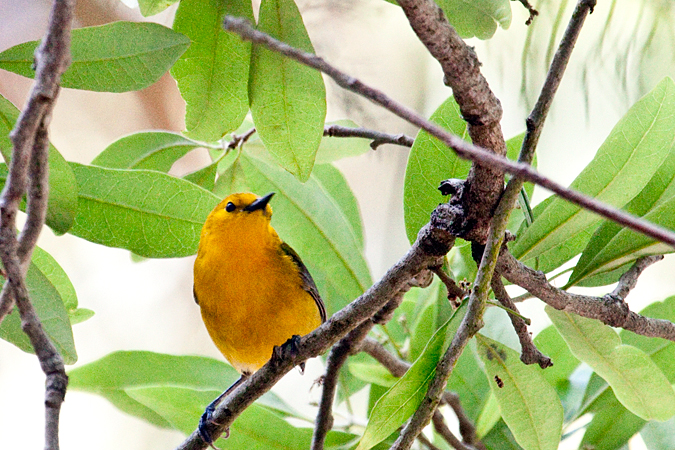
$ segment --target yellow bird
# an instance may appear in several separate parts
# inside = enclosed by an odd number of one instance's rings
[[[199,431],[204,441],[212,445],[212,440],[205,427],[220,400],[250,375],[270,360],[275,346],[281,346],[291,339],[310,333],[326,320],[326,310],[312,277],[296,252],[287,244],[282,241],[270,223],[272,210],[268,204],[274,193],[259,197],[251,193],[238,193],[227,196],[209,215],[201,231],[198,254],[194,266],[194,297],[201,310],[203,321],[217,348],[241,375],[239,380],[208,406],[200,422]]]

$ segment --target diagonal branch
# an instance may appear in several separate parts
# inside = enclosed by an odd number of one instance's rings
[[[326,125],[324,128],[323,135],[331,137],[358,137],[372,140],[370,146],[375,151],[380,145],[387,144],[393,144],[411,148],[415,140],[411,137],[403,134],[394,135],[360,127],[356,128],[347,127],[336,125]]]
[[[218,407],[213,416],[214,423],[208,425],[208,430],[214,438],[218,438],[244,410],[277,382],[296,365],[311,357],[315,357],[323,353],[361,323],[374,315],[416,276],[421,271],[438,264],[439,259],[447,253],[454,243],[454,237],[447,230],[456,218],[445,204],[432,213],[431,220],[420,232],[416,241],[406,255],[385,273],[383,277],[362,295],[344,308],[336,313],[326,322],[313,332],[302,338],[295,357],[270,361],[226,397]],[[199,436],[199,432],[195,430],[177,449],[204,449],[208,446]]]
[[[270,49],[327,74],[340,86],[365,97],[411,123],[418,126],[439,139],[451,148],[461,157],[485,165],[490,165],[516,176],[539,185],[567,200],[626,227],[675,247],[675,233],[649,222],[554,182],[533,169],[529,164],[514,162],[465,141],[425,118],[416,112],[400,104],[381,92],[342,72],[315,55],[307,53],[292,47],[252,28],[247,20],[226,15],[223,26],[228,30],[238,33],[242,38],[256,43],[265,45]]]

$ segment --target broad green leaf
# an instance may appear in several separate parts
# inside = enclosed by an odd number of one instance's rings
[[[270,164],[243,151],[230,169],[236,176],[229,181],[220,182],[228,175],[220,175],[215,192],[223,197],[233,192],[247,190],[261,195],[268,192],[277,192],[271,203],[275,212],[272,218],[272,224],[283,240],[298,252],[312,275],[327,306],[329,312],[337,311],[364,292],[371,284],[370,273],[349,220],[341,210],[340,205],[313,176],[304,184],[275,164]]]
[[[449,345],[466,311],[466,302],[457,311],[432,337],[421,356],[415,361],[407,372],[380,398],[371,412],[367,426],[356,450],[368,450],[382,441],[401,426],[419,406],[427,391],[428,386],[434,375],[437,363]]]
[[[461,37],[466,38],[476,37],[483,40],[491,38],[499,25],[504,29],[508,29],[510,25],[512,17],[510,4],[510,0],[439,0],[438,3],[445,13],[449,21],[457,31]]]
[[[480,438],[482,438],[490,432],[501,419],[501,414],[497,400],[491,389],[490,391],[487,400],[476,421],[476,435]]]
[[[189,49],[185,52],[172,68],[171,73],[176,80],[182,96],[186,103],[186,134],[190,137],[201,140],[212,141],[218,140],[225,134],[238,128],[243,121],[248,111],[248,84],[251,49],[251,43],[242,40],[239,36],[223,31],[222,24],[224,15],[229,14],[254,20],[250,2],[231,0],[183,0],[178,7],[174,21],[174,29],[190,38],[192,42]]]
[[[161,12],[179,0],[138,0],[138,3],[141,14],[145,17],[148,17],[157,14]]]
[[[215,442],[219,449],[241,449],[262,450],[273,449],[304,450],[311,446],[312,428],[296,428],[274,412],[258,404],[254,404],[249,407],[232,423],[228,439],[221,438]],[[205,407],[218,392],[214,391],[199,391],[173,386],[159,387],[147,386],[128,390],[130,397],[159,414],[176,429],[187,435],[195,430],[199,419]],[[352,434],[337,432],[329,432],[326,441],[326,448],[340,448],[356,437]]]
[[[216,161],[200,169],[190,173],[183,176],[183,179],[187,180],[209,191],[214,190],[217,173],[219,162],[220,161]]]
[[[668,155],[675,136],[675,86],[671,78],[666,78],[649,93],[635,104],[617,124],[597,152],[595,157],[572,183],[571,188],[616,207],[622,207],[642,190]],[[513,254],[520,259],[531,259],[555,247],[601,220],[598,216],[560,198],[555,198],[535,220],[533,224],[522,233],[511,247]]]
[[[477,351],[484,365],[484,369],[492,390],[500,406],[501,414],[517,442],[526,450],[537,449],[557,449],[560,441],[563,419],[563,408],[554,390],[544,378],[541,369],[533,365],[525,365],[520,361],[518,353],[502,344],[479,334],[477,338]],[[498,387],[495,376],[502,380],[504,386]]]
[[[416,138],[409,154],[404,182],[404,216],[406,228],[406,233],[410,242],[414,242],[420,229],[429,221],[430,214],[437,205],[447,200],[438,190],[441,181],[451,178],[465,179],[471,166],[471,162],[459,158],[452,149],[448,148],[445,144],[422,129]],[[452,96],[442,103],[431,116],[430,120],[464,139],[468,139],[466,128],[466,123],[462,118],[457,104]]]
[[[360,213],[358,203],[352,191],[342,173],[330,163],[324,164],[319,164],[318,160],[312,172],[314,178],[334,200],[348,221],[352,231],[354,234],[360,249],[363,250],[364,240],[363,235],[361,214]]]
[[[496,425],[492,428],[486,436],[481,439],[487,450],[521,450],[522,448],[516,441],[509,428],[503,420],[499,420]]]
[[[49,168],[49,191],[46,224],[58,234],[66,233],[72,225],[77,206],[77,198],[76,194],[77,186],[73,172],[61,154],[50,143],[48,160]],[[6,162],[10,162],[13,145],[9,138],[9,133],[13,128],[19,116],[19,110],[10,102],[0,95],[0,150]],[[3,186],[7,175],[7,167],[3,165],[0,169],[0,180]]]
[[[632,265],[632,261],[616,268],[605,272],[601,272],[584,278],[574,283],[575,286],[584,287],[589,287],[606,286],[615,283]]]
[[[93,311],[83,308],[78,308],[78,299],[74,288],[69,278],[65,272],[53,257],[48,253],[39,247],[35,247],[33,253],[31,261],[41,273],[43,273],[59,294],[69,317],[71,325],[77,324],[87,320],[95,315]]]
[[[544,377],[552,386],[556,387],[561,383],[565,382],[580,363],[580,361],[572,354],[559,333],[552,325],[539,332],[534,339],[534,343],[541,352],[550,357],[554,364],[542,372]]]
[[[167,173],[176,161],[194,149],[204,147],[205,144],[184,137],[176,133],[157,131],[150,131],[131,134],[121,138],[111,144],[92,161],[91,165],[109,168],[128,169],[140,169],[155,170]]]
[[[332,162],[341,159],[360,155],[373,150],[370,146],[370,140],[363,138],[348,137],[350,138],[324,136],[321,140],[318,151],[316,155],[316,164],[323,164]],[[358,128],[358,125],[350,120],[342,120],[333,122],[327,122],[325,126],[336,125],[351,128]]]
[[[655,422],[657,421],[648,422],[640,432],[640,434],[648,450],[659,450],[675,448],[675,417],[665,422]]]
[[[423,295],[420,296],[420,305],[419,303],[420,312],[416,317],[415,321],[412,325],[411,332],[410,341],[409,360],[414,361],[421,355],[429,341],[437,330],[438,305],[440,282],[435,279],[431,286],[423,291]]]
[[[255,46],[252,51],[249,90],[251,112],[259,135],[266,147],[275,157],[279,164],[303,182],[308,180],[322,136],[326,110],[326,97],[325,88],[321,74],[317,71],[300,64],[261,46]],[[308,52],[315,53],[294,0],[262,0],[258,22],[258,29],[292,46]]]
[[[645,352],[635,347],[621,344],[621,339],[611,328],[596,320],[584,318],[571,313],[561,312],[546,305],[546,311],[553,323],[567,343],[574,356],[586,363],[611,386],[618,400],[629,410],[636,415],[646,420],[654,419],[666,420],[675,414],[675,394],[667,378]]]
[[[93,242],[112,247],[125,248],[143,257],[182,257],[196,253],[202,226],[207,216],[219,201],[218,197],[190,182],[155,171],[110,169],[71,163],[79,185],[79,198],[78,213],[70,233]]]
[[[97,361],[75,368],[69,372],[69,389],[88,392],[100,395],[108,400],[121,410],[161,427],[171,427],[170,423],[152,409],[139,402],[128,393],[135,389],[154,387],[174,387],[207,392],[201,411],[190,417],[195,428],[205,406],[240,377],[233,368],[222,361],[198,356],[177,356],[145,351],[119,351],[107,355]],[[272,393],[265,393],[257,403],[287,414],[296,415],[282,400]]]
[[[159,24],[148,22],[128,22],[120,21],[98,26],[82,28],[72,30],[71,48],[72,60],[71,64],[61,79],[61,87],[106,92],[123,92],[139,90],[149,86],[158,80],[174,63],[190,44],[190,40],[185,36]],[[33,55],[39,41],[30,41],[18,45],[0,53],[0,68],[30,78],[34,78]]]
[[[461,400],[463,409],[470,418],[475,421],[484,409],[490,395],[490,388],[487,380],[482,376],[476,376],[481,370],[475,354],[467,348],[460,356],[450,377],[446,389],[457,393]],[[473,341],[470,341],[468,345],[474,347]]]
[[[63,271],[50,256],[43,250],[36,248],[26,276],[26,283],[31,300],[46,332],[67,364],[73,364],[78,360],[66,303],[77,306],[77,300],[71,296],[75,292],[70,292],[63,278]],[[0,338],[9,341],[25,352],[34,353],[33,348],[26,334],[22,331],[19,313],[15,306],[13,313],[6,317],[0,326]],[[0,285],[5,283],[2,278]],[[67,298],[62,298],[62,292]]]
[[[671,247],[664,245],[637,233],[632,232],[610,221],[603,221],[584,250],[567,285],[570,286],[585,278],[590,276],[608,273],[644,255],[666,253],[674,251]],[[674,221],[672,216],[675,209],[675,148],[673,148],[666,159],[641,192],[630,202],[625,206],[626,211],[657,224],[672,228]],[[612,282],[617,281],[621,273],[615,273]]]
[[[646,422],[645,420],[633,414],[629,411],[613,396],[606,395],[603,401],[595,403],[592,409],[594,413],[593,418],[586,428],[581,445],[582,448],[592,448],[595,450],[612,450],[619,449],[628,442],[630,438],[642,429]]]
[[[366,382],[389,388],[398,380],[385,367],[378,363],[372,363],[352,362],[350,361],[348,365],[349,371],[350,373],[359,379]]]

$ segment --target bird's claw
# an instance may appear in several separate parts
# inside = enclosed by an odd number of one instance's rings
[[[209,424],[218,425],[218,422],[214,421],[212,417],[215,410],[215,406],[211,403],[205,410],[200,419],[198,427],[198,431],[201,439],[206,443],[212,448],[216,450],[221,450],[214,445],[214,441],[208,428]],[[229,438],[229,428],[224,430],[224,438]]]

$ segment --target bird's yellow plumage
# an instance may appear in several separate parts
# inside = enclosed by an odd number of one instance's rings
[[[250,192],[229,195],[210,213],[202,229],[198,254],[194,267],[194,293],[201,310],[203,320],[212,339],[225,358],[243,375],[251,374],[264,365],[272,355],[273,347],[282,345],[294,335],[306,335],[325,321],[325,309],[310,275],[298,256],[288,245],[282,242],[270,223],[272,211],[268,203],[273,194],[260,198]]]

